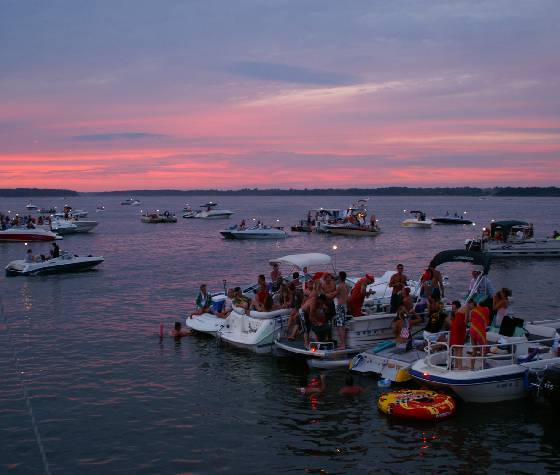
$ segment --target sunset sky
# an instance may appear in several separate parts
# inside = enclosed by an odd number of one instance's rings
[[[302,187],[560,185],[560,2],[556,0],[383,1],[369,0],[140,0],[56,1],[0,0],[0,187],[70,188],[80,191],[174,188]]]

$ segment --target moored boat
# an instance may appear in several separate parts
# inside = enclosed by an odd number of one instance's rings
[[[438,224],[447,224],[451,225],[455,224],[462,225],[474,225],[475,223],[471,220],[467,218],[462,215],[456,213],[453,215],[447,214],[443,216],[433,217],[432,218],[433,223]]]
[[[0,242],[38,242],[43,241],[47,242],[63,238],[60,235],[51,231],[36,227],[32,228],[22,227],[14,227],[3,230],[0,230]]]
[[[260,225],[247,228],[241,228],[236,225],[219,232],[226,239],[286,239],[287,234],[282,228]]]
[[[202,206],[203,209],[200,210],[194,214],[193,218],[202,219],[227,219],[235,213],[228,210],[217,209],[217,203],[213,202],[209,202]]]
[[[433,221],[431,219],[427,219],[426,214],[422,211],[415,210],[408,212],[414,217],[408,218],[402,221],[402,226],[406,227],[429,228],[433,225]]]
[[[141,222],[146,223],[176,223],[177,219],[174,213],[168,212],[170,211],[160,212],[158,209],[157,211],[149,212],[144,213],[141,218]]]

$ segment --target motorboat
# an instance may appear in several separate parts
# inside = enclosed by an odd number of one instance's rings
[[[96,208],[96,212],[101,212],[105,211],[105,207],[103,206],[97,206]]]
[[[27,209],[31,211],[32,210],[36,210],[39,208],[30,201],[26,206],[26,210]]]
[[[62,236],[54,232],[37,227],[30,228],[26,227],[14,227],[3,230],[0,230],[0,242],[47,242],[62,239]]]
[[[140,201],[136,199],[130,198],[127,199],[121,202],[121,205],[130,205],[135,206],[140,205]]]
[[[59,257],[28,263],[23,260],[15,260],[9,263],[5,268],[7,276],[22,276],[67,272],[72,272],[88,270],[98,265],[104,261],[104,258],[100,256],[79,256],[64,252]]]
[[[40,208],[38,211],[39,214],[53,214],[57,212],[57,211],[56,207],[53,207],[49,208]]]
[[[454,215],[451,215],[447,212],[444,216],[432,217],[433,223],[438,224],[447,224],[451,225],[455,224],[462,225],[473,225],[475,224],[472,220],[468,219],[464,216],[454,212]]]
[[[413,364],[409,375],[422,384],[440,389],[451,390],[466,402],[489,403],[518,399],[526,396],[528,388],[525,382],[526,375],[530,372],[541,370],[560,364],[558,353],[558,342],[560,338],[556,328],[542,324],[523,323],[524,336],[506,336],[494,331],[487,332],[487,344],[475,346],[471,345],[454,345],[450,347],[447,343],[437,342],[428,342],[425,357]],[[464,356],[458,356],[454,349],[461,349]]]
[[[148,212],[142,215],[141,222],[146,223],[176,223],[177,221],[175,214],[168,211],[161,212],[159,210],[151,212]]]
[[[278,227],[267,226],[261,224],[246,228],[236,225],[232,226],[227,229],[220,231],[220,234],[226,239],[284,239],[287,237],[287,233],[282,229]]]
[[[413,217],[405,219],[402,223],[402,226],[407,227],[427,228],[431,228],[433,221],[426,218],[426,214],[422,211],[413,210],[409,212]]]
[[[71,218],[82,218],[87,217],[88,213],[87,211],[81,210],[73,210],[72,206],[66,205],[65,205],[62,212],[56,212],[52,214],[56,218],[62,218],[66,219]]]
[[[204,208],[194,214],[193,218],[202,219],[226,219],[235,213],[228,210],[224,210],[216,209],[217,203],[212,202],[208,202],[200,208]]]
[[[183,218],[188,218],[186,219],[194,218],[197,212],[195,212],[189,204],[186,204],[182,211],[183,213]]]
[[[343,219],[344,213],[342,209],[316,208],[308,210],[306,219],[302,220],[297,224],[291,227],[292,232],[326,232],[325,225],[339,222]]]
[[[381,231],[377,224],[369,225],[362,225],[347,223],[340,224],[333,224],[326,226],[329,233],[334,235],[355,236],[366,236],[373,237],[378,235]]]
[[[270,353],[277,337],[282,328],[285,327],[292,309],[280,309],[267,312],[252,311],[246,314],[243,308],[233,307],[233,310],[225,320],[223,326],[218,330],[216,335],[220,342],[241,349],[245,349],[259,354],[266,353]]]
[[[534,232],[533,225],[524,221],[514,220],[504,220],[500,221],[493,221],[489,227],[483,227],[482,236],[478,238],[466,239],[465,244],[466,248],[472,250],[476,250],[488,255],[493,258],[511,258],[560,257],[560,240],[552,238],[534,238]]]
[[[50,226],[51,230],[59,234],[66,234],[85,233],[89,232],[93,229],[98,225],[98,221],[80,219],[73,217],[66,218],[55,216],[51,221]]]
[[[398,344],[393,340],[385,342],[360,353],[353,358],[349,366],[351,370],[363,373],[373,373],[393,382],[403,382],[411,379],[409,371],[413,364],[426,356],[424,349],[426,343],[421,339],[413,339],[411,334],[410,342]],[[470,297],[476,294],[479,286],[483,280],[483,276],[488,274],[490,267],[490,259],[478,252],[467,251],[459,249],[443,251],[435,255],[428,266],[435,268],[445,263],[456,262],[469,263],[483,269],[482,273],[472,287]],[[448,338],[448,332],[443,331],[433,335],[434,339]],[[407,284],[411,289],[411,295],[417,295],[419,290],[419,284],[415,287]]]

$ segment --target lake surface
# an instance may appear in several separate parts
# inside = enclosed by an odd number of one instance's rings
[[[68,200],[75,209],[86,209],[99,224],[92,234],[65,236],[60,248],[78,254],[104,255],[107,260],[95,271],[78,274],[10,278],[0,277],[2,312],[0,323],[0,473],[44,473],[39,440],[52,474],[159,473],[285,473],[289,474],[322,473],[558,473],[560,469],[559,410],[524,400],[505,404],[481,405],[460,404],[456,417],[431,426],[391,421],[376,411],[377,398],[381,391],[372,377],[354,377],[367,391],[352,400],[337,395],[346,372],[328,373],[326,394],[309,400],[296,392],[300,377],[309,370],[293,361],[220,348],[212,338],[158,339],[159,326],[162,321],[167,331],[193,308],[198,285],[204,282],[212,289],[254,282],[258,273],[270,273],[268,259],[298,252],[332,252],[336,243],[336,267],[354,276],[368,272],[380,275],[402,261],[408,277],[417,278],[437,251],[462,247],[465,239],[478,234],[491,219],[519,219],[533,222],[538,237],[560,228],[560,198],[374,197],[367,207],[377,215],[383,233],[373,239],[296,234],[283,241],[224,241],[218,231],[227,225],[254,218],[288,227],[304,217],[310,207],[344,208],[356,200],[349,197],[255,197],[211,196],[187,197],[194,207],[212,199],[236,213],[230,221],[180,220],[177,224],[141,224],[140,209],[170,210],[180,215],[186,197],[141,197],[141,207],[120,206],[125,196],[101,197],[89,195]],[[560,307],[559,260],[518,260],[494,263],[490,275],[495,287],[511,287],[516,316],[528,319],[557,318]],[[435,226],[430,230],[401,228],[403,209],[423,209],[429,216],[466,211],[477,226]],[[462,297],[470,279],[469,266],[441,266],[451,282],[445,297]],[[25,246],[19,243],[1,243],[0,264],[24,257]],[[0,200],[0,212],[25,212],[26,198]],[[35,198],[36,205],[62,207],[66,200],[55,198]],[[34,253],[48,253],[49,244],[32,244]],[[95,213],[97,205],[104,205],[107,211]]]

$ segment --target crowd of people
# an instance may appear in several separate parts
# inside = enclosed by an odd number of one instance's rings
[[[29,263],[44,262],[50,259],[56,258],[60,257],[60,248],[56,242],[52,242],[52,247],[50,251],[48,256],[44,254],[34,255],[32,249],[28,247],[26,254],[24,258],[24,263]]]
[[[1,230],[5,230],[14,227],[25,227],[29,229],[33,229],[37,225],[41,226],[45,224],[50,224],[50,219],[47,215],[47,217],[40,216],[36,218],[29,215],[25,216],[21,216],[18,214],[11,216],[7,214],[0,213],[0,226]]]

